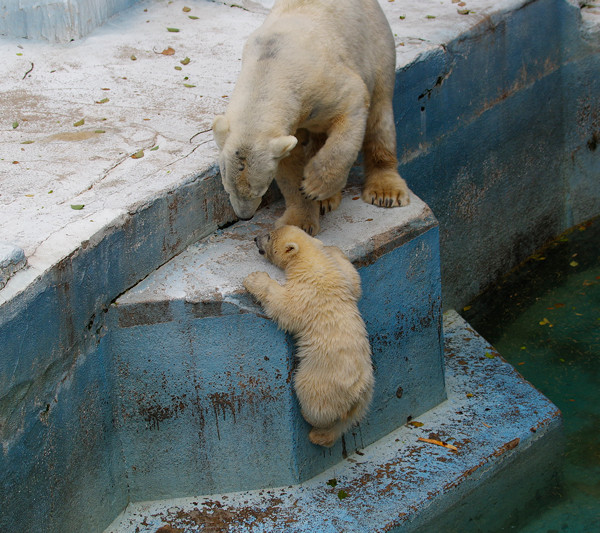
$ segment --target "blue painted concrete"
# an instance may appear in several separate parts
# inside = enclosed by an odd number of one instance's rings
[[[355,201],[358,190],[348,191],[338,211],[324,221],[321,237],[325,243],[341,245],[360,269],[363,293],[359,306],[371,340],[376,382],[373,407],[360,427],[329,451],[311,444],[293,390],[293,340],[274,325],[242,287],[242,278],[253,270],[271,270],[274,276],[282,276],[259,255],[252,239],[274,223],[284,207],[280,204],[260,213],[250,222],[240,223],[187,250],[116,301],[112,310],[113,349],[117,371],[118,424],[126,465],[130,498],[135,501],[291,484],[306,480],[341,460],[344,455],[378,440],[400,425],[440,403],[445,397],[441,341],[441,306],[437,223],[426,206],[414,196],[411,208],[391,212]],[[247,460],[240,461],[240,449]]]
[[[556,407],[528,383],[453,311],[444,316],[445,353],[448,400],[414,420],[418,425],[407,424],[324,472],[299,485],[225,494],[198,495],[180,499],[133,504],[105,533],[153,533],[163,527],[189,533],[211,530],[246,532],[320,532],[411,532],[416,531],[487,532],[509,526],[520,513],[526,513],[532,497],[546,490],[556,476],[561,447],[561,417]],[[455,446],[457,451],[423,442],[418,438],[434,438]]]
[[[515,266],[552,237],[600,212],[600,152],[595,148],[599,134],[600,101],[596,96],[600,89],[600,42],[582,37],[580,10],[571,3],[551,0],[528,2],[521,9],[495,14],[428,58],[405,67],[396,78],[395,111],[401,172],[414,192],[428,203],[440,222],[444,306],[460,308],[502,274]]]

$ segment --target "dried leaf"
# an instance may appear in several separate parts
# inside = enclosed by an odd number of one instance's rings
[[[182,67],[180,66],[175,66],[174,69],[180,71],[182,70]]]
[[[131,55],[130,58],[133,62],[134,61],[138,59],[137,58],[135,55]]]
[[[95,101],[96,104],[103,104],[109,102],[109,98],[106,97],[98,101]]]
[[[20,144],[29,145],[27,144],[32,144],[35,142],[31,140],[26,140],[28,141],[24,141]]]
[[[169,56],[174,55],[175,51],[173,48],[169,47],[165,49],[160,53],[163,55]]]
[[[139,159],[144,157],[144,153],[143,149],[142,149],[132,155],[131,158],[135,159]]]
[[[454,451],[458,451],[458,448],[455,446],[436,439],[418,438],[419,441],[440,446]]]
[[[420,422],[416,421],[410,421],[409,424],[410,425],[414,427],[422,427],[424,424]]]
[[[73,124],[73,126],[78,127],[84,125],[85,122],[84,119],[82,119],[78,121]]]
[[[95,130],[94,133],[98,134],[102,134],[105,133],[105,130]]]
[[[182,10],[183,12],[187,12],[186,13],[191,11],[191,8],[190,7],[184,6]]]
[[[179,62],[183,65],[188,65],[190,63],[190,59],[191,58],[187,57],[182,60]]]

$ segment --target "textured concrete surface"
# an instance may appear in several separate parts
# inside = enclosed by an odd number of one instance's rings
[[[110,533],[173,531],[189,533],[205,531],[218,532],[356,532],[411,531],[488,532],[495,527],[508,526],[520,512],[526,512],[530,499],[554,477],[561,446],[561,418],[558,409],[527,382],[453,311],[444,316],[448,400],[370,446],[358,450],[343,462],[302,484],[257,491],[194,496],[190,498],[132,504],[105,532]],[[431,439],[455,446],[455,450],[418,440]],[[508,487],[496,482],[498,478],[511,481]]]
[[[4,287],[11,276],[26,265],[26,259],[23,250],[16,246],[9,243],[0,242],[0,290]]]
[[[79,38],[87,34],[117,12],[132,5],[136,0],[4,0],[0,6],[0,35],[32,39],[45,39],[50,41],[63,42]]]
[[[358,304],[370,337],[376,381],[373,407],[361,425],[329,450],[308,443],[308,426],[302,419],[292,385],[294,339],[280,331],[243,288],[242,281],[252,271],[268,271],[273,278],[283,280],[283,273],[259,255],[253,238],[272,226],[283,210],[281,202],[263,210],[250,221],[237,223],[190,247],[116,300],[108,314],[114,317],[112,344],[117,371],[115,390],[117,421],[125,459],[130,499],[135,501],[210,492],[269,487],[302,481],[340,461],[347,453],[371,443],[445,399],[441,333],[441,289],[439,273],[439,238],[437,223],[428,207],[414,195],[408,208],[388,211],[363,203],[358,189],[347,192],[339,209],[326,218],[320,236],[324,243],[341,247],[355,263],[361,273],[363,296]],[[240,448],[251,461],[239,462]]]

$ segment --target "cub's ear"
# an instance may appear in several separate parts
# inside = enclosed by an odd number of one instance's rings
[[[292,136],[283,136],[270,140],[270,148],[273,159],[281,159],[289,155],[296,145],[298,141],[296,137]]]
[[[297,253],[299,249],[299,247],[297,243],[293,242],[287,242],[285,245],[284,250],[284,254],[289,257],[291,257]]]
[[[214,120],[212,127],[214,139],[219,149],[222,149],[226,139],[229,133],[229,123],[227,119],[224,115],[217,115]]]

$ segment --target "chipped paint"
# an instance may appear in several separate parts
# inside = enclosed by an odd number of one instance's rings
[[[500,358],[490,359],[483,355],[491,349],[456,313],[450,312],[444,317],[448,394],[447,401],[419,417],[420,427],[405,425],[377,442],[350,455],[346,460],[302,484],[261,490],[167,500],[163,502],[131,504],[125,512],[105,533],[154,533],[162,526],[185,533],[208,531],[326,533],[340,532],[431,531],[426,525],[433,515],[448,517],[443,526],[447,530],[463,530],[472,518],[485,531],[486,507],[461,507],[461,520],[454,521],[453,506],[468,500],[469,494],[484,494],[490,509],[498,506],[507,517],[515,508],[526,508],[535,491],[543,489],[557,463],[560,452],[561,417],[555,406],[529,384],[507,363]],[[513,486],[514,500],[507,493],[495,493],[496,487],[485,485],[500,474],[526,480],[521,488]],[[449,440],[457,448],[457,452],[418,442],[418,437],[433,435]],[[477,400],[467,399],[463,391],[479,387],[483,393]],[[465,375],[458,360],[464,360],[475,372]],[[516,404],[522,414],[515,418],[512,413]],[[528,429],[534,425],[539,429],[535,435]],[[495,526],[503,526],[494,514]],[[539,460],[546,468],[538,471]],[[498,387],[498,377],[502,378],[502,386]],[[339,498],[340,490],[347,496]],[[536,462],[531,459],[541,453]]]

